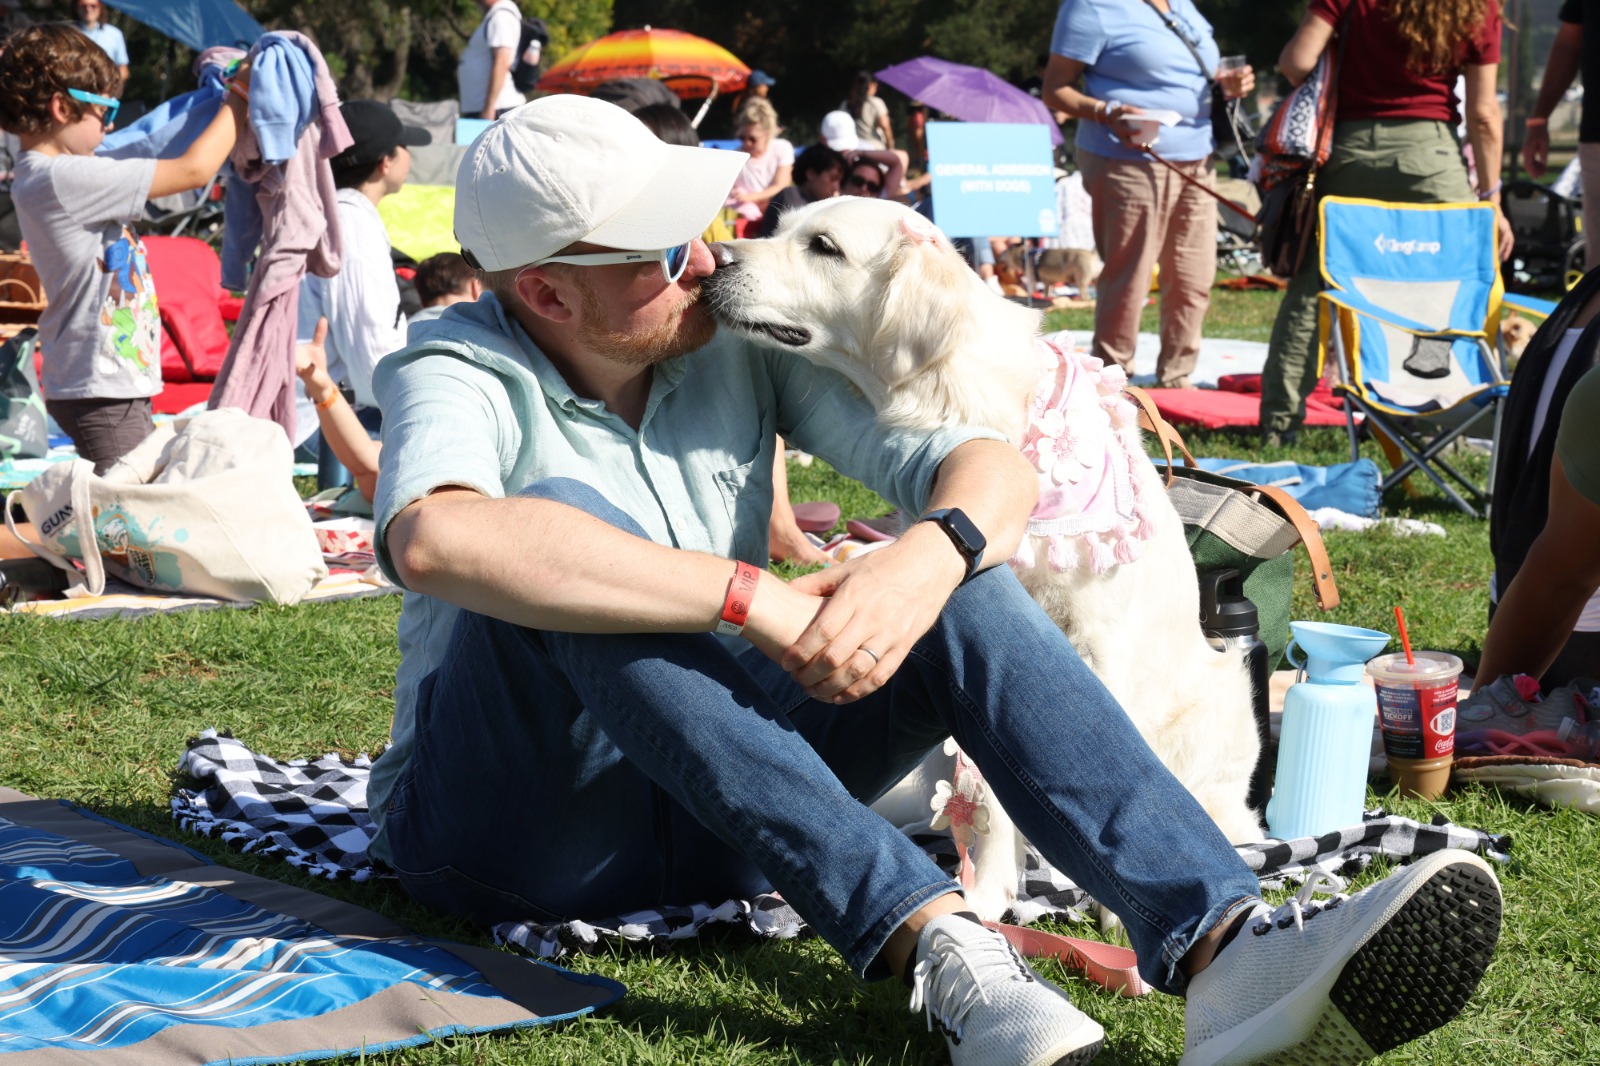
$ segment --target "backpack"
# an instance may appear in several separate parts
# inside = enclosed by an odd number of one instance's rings
[[[535,91],[541,72],[542,47],[550,41],[547,25],[543,19],[536,17],[523,17],[521,24],[521,33],[511,75],[514,88],[519,92],[526,93]]]

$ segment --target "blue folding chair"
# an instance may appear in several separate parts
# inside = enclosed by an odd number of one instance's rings
[[[1480,486],[1461,473],[1446,457],[1446,449],[1478,427],[1497,441],[1501,404],[1509,389],[1496,348],[1503,291],[1497,258],[1495,213],[1491,204],[1403,204],[1330,196],[1320,202],[1321,269],[1326,288],[1320,295],[1320,347],[1324,361],[1331,346],[1340,350],[1343,379],[1333,390],[1344,398],[1352,461],[1358,457],[1355,417],[1359,412],[1388,448],[1394,469],[1379,486],[1383,493],[1420,470],[1462,511],[1479,518],[1487,512],[1495,463],[1491,444],[1488,482]]]

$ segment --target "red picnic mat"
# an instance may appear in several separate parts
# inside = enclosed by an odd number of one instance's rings
[[[1260,397],[1258,392],[1253,394],[1220,387],[1216,389],[1148,389],[1149,396],[1165,419],[1174,424],[1199,426],[1203,428],[1247,427],[1260,425]],[[1329,394],[1313,393],[1308,399],[1305,424],[1309,426],[1341,426],[1346,422],[1343,409],[1332,405],[1340,402]],[[1249,375],[1230,375],[1230,377],[1244,377]]]

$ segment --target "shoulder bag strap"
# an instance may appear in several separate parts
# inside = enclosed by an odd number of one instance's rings
[[[1318,526],[1299,502],[1280,488],[1263,485],[1250,485],[1239,490],[1252,494],[1259,494],[1294,527],[1311,560],[1314,591],[1319,607],[1326,612],[1339,606],[1340,599],[1330,560]],[[1196,462],[1177,430],[1165,421],[1144,389],[1128,385],[1124,391],[1140,410],[1142,427],[1155,434],[1162,446],[1166,464],[1165,484],[1169,489],[1176,478],[1172,471],[1174,447],[1184,458],[1187,466],[1195,468]]]
[[[1155,434],[1163,450],[1166,465],[1165,484],[1170,488],[1175,478],[1172,472],[1174,448],[1184,457],[1187,466],[1194,467],[1196,462],[1178,431],[1165,420],[1145,390],[1135,386],[1125,386],[1124,393],[1139,409],[1141,417],[1141,427]]]
[[[70,475],[70,492],[86,576],[84,584],[85,594],[99,597],[105,593],[106,578],[95,529],[90,487],[94,478],[93,465],[84,460],[75,460]]]
[[[1330,67],[1328,82],[1324,90],[1329,99],[1327,110],[1320,124],[1317,139],[1318,155],[1313,157],[1309,174],[1308,188],[1314,189],[1315,176],[1321,164],[1320,147],[1326,130],[1335,124],[1338,104],[1338,86],[1342,65],[1342,60],[1348,36],[1348,28],[1353,7],[1346,11],[1335,31],[1337,39],[1336,51]]]
[[[1239,490],[1263,496],[1295,529],[1305,547],[1312,564],[1312,575],[1316,600],[1320,609],[1330,611],[1339,605],[1340,597],[1332,571],[1331,563],[1317,525],[1298,501],[1276,486],[1254,485]]]
[[[103,595],[105,586],[105,574],[93,528],[89,490],[90,465],[86,461],[75,460],[70,473],[70,494],[86,572],[80,571],[73,561],[59,554],[43,543],[31,541],[22,535],[15,521],[13,511],[22,490],[13,490],[4,499],[6,528],[16,540],[40,558],[67,573],[69,585],[68,595]]]
[[[1182,42],[1195,59],[1206,82],[1208,90],[1216,83],[1212,73],[1206,69],[1205,62],[1197,46],[1180,28],[1170,10],[1170,1],[1168,11],[1162,11],[1153,0],[1144,0],[1168,29]]]

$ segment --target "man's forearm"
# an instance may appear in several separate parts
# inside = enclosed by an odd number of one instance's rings
[[[708,631],[718,619],[734,566],[728,559],[666,547],[624,532],[573,507],[552,501],[520,497],[492,499],[468,490],[443,490],[412,504],[390,522],[385,542],[406,587],[482,614],[529,627],[572,632]]]
[[[987,440],[971,440],[959,446],[941,463],[928,508],[959,507],[984,535],[987,542],[984,558],[985,566],[1003,562],[1011,557],[1020,541],[1038,498],[1037,473],[1014,446],[1006,442]]]
[[[481,115],[492,119],[497,108],[497,103],[512,65],[511,49],[497,48],[492,50],[492,62],[486,97]]]
[[[1540,88],[1530,116],[1537,119],[1548,119],[1577,75],[1580,66],[1582,47],[1582,28],[1580,24],[1561,23],[1551,46]]]

